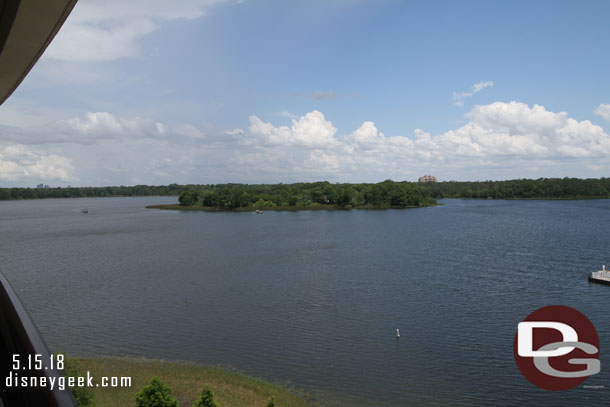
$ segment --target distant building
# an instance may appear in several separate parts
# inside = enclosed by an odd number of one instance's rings
[[[39,184],[38,183],[37,188],[42,188],[45,186],[43,184]]]
[[[431,175],[425,175],[421,177],[419,177],[418,181],[421,183],[437,182],[437,178]]]

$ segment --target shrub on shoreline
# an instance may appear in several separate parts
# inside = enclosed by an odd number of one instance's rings
[[[149,385],[145,386],[141,391],[136,394],[136,407],[178,407],[179,405],[178,400],[171,396],[171,388],[160,380],[158,377],[153,377]]]

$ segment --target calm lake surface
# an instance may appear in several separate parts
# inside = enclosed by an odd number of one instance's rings
[[[447,200],[439,207],[403,210],[266,212],[262,214],[186,212],[144,209],[147,204],[177,202],[175,197],[70,199],[0,202],[0,270],[9,278],[52,351],[64,350],[75,355],[116,355],[191,360],[207,364],[220,364],[265,379],[292,384],[335,406],[538,405],[575,406],[603,405],[610,397],[610,287],[587,283],[587,274],[610,262],[610,200],[542,201]],[[517,324],[536,308],[553,304],[569,305],[586,314],[598,330],[601,344],[601,373],[586,380],[585,385],[604,386],[601,390],[578,388],[564,392],[547,392],[534,387],[520,375],[511,352]],[[402,339],[395,340],[395,328],[401,329]]]

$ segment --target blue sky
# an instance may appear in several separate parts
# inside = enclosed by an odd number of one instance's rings
[[[610,146],[610,24],[610,3],[604,1],[572,2],[550,1],[499,2],[485,1],[358,1],[186,0],[171,2],[156,0],[81,0],[52,44],[21,86],[0,109],[0,186],[30,186],[42,182],[54,185],[93,185],[246,182],[250,183],[328,180],[335,182],[374,182],[386,179],[411,180],[430,172],[442,180],[473,180],[554,177],[608,177]]]

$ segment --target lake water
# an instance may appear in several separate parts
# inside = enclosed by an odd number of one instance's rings
[[[0,202],[0,266],[31,314],[52,351],[63,350],[76,355],[116,355],[191,360],[207,364],[221,364],[261,378],[292,384],[335,406],[533,405],[586,406],[608,402],[610,387],[610,287],[588,283],[587,274],[610,261],[610,200],[542,201],[447,200],[439,207],[403,210],[265,212],[262,216],[249,213],[216,213],[145,210],[147,204],[176,202],[176,198],[149,197],[141,198],[68,199]],[[605,386],[601,390],[578,388],[564,392],[547,392],[534,387],[520,374],[513,359],[512,346],[517,324],[536,308],[553,304],[572,306],[586,314],[596,327],[601,341],[601,373],[586,380],[587,385]],[[395,328],[401,329],[402,339],[395,340]]]

